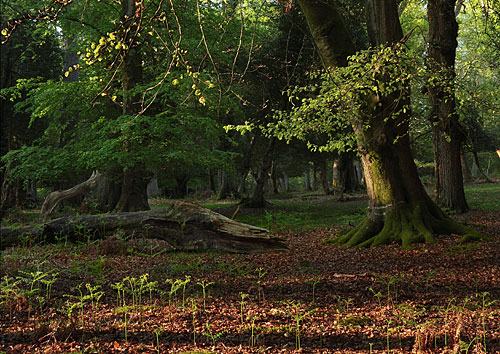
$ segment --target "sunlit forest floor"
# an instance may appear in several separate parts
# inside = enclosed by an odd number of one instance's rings
[[[253,211],[241,210],[237,216],[240,220],[266,227],[285,239],[290,248],[289,252],[247,255],[212,253],[164,253],[161,241],[123,238],[118,234],[105,240],[93,240],[79,244],[61,243],[43,246],[26,244],[2,251],[0,261],[0,353],[349,353],[499,353],[500,346],[500,184],[472,186],[466,189],[471,211],[455,217],[489,237],[480,243],[458,244],[459,235],[441,236],[436,244],[421,244],[410,250],[401,250],[397,244],[373,249],[343,249],[324,242],[340,230],[358,222],[364,214],[366,200],[353,196],[343,203],[332,197],[304,194],[288,198],[272,199],[270,209]],[[208,206],[221,212],[232,213],[236,207],[230,203],[207,202]],[[154,207],[161,207],[164,203],[157,201]]]

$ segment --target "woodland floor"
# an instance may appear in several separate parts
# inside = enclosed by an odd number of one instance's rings
[[[439,237],[437,244],[417,246],[414,250],[401,250],[397,244],[373,249],[345,249],[323,243],[339,230],[337,226],[296,232],[282,227],[277,233],[288,241],[290,252],[248,255],[210,253],[167,253],[161,251],[162,243],[145,240],[122,240],[119,236],[78,245],[26,246],[6,250],[1,255],[0,353],[296,353],[500,353],[500,219],[498,211],[483,211],[476,209],[457,218],[490,237],[489,241],[460,245],[456,235]],[[179,282],[191,277],[184,290]],[[176,292],[172,288],[172,283],[180,286]]]

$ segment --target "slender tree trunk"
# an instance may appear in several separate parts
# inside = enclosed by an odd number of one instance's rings
[[[333,165],[334,177],[334,186],[340,194],[340,199],[344,199],[344,193],[354,192],[361,189],[361,185],[355,163],[355,157],[354,153],[346,152],[347,153],[342,153],[338,159],[336,159]]]
[[[221,170],[220,172],[219,170],[219,187],[218,200],[222,200],[227,198],[230,194],[230,192],[229,179],[226,171]]]
[[[427,195],[422,185],[411,153],[408,134],[409,102],[409,89],[402,89],[398,92],[385,93],[381,84],[378,90],[383,94],[367,98],[366,115],[352,121],[364,170],[369,202],[369,209],[367,217],[362,223],[335,241],[350,246],[373,246],[395,242],[407,247],[416,242],[433,242],[435,234],[456,233],[465,234],[467,239],[481,237],[478,233],[448,218]],[[299,0],[325,68],[347,65],[347,56],[354,54],[355,50],[347,29],[333,3],[319,0]],[[368,31],[372,45],[390,45],[401,40],[403,36],[395,0],[370,0],[368,4]],[[383,81],[383,77],[378,78]]]
[[[323,192],[327,195],[331,194],[331,192],[329,186],[327,172],[327,166],[328,162],[327,159],[324,159],[319,162],[319,175]]]
[[[257,143],[257,138],[254,134],[250,140],[249,145],[248,143],[249,148],[245,151],[238,174],[239,180],[237,188],[237,191],[240,196],[247,196],[247,185],[246,181],[251,169],[251,163],[254,150]]]
[[[462,148],[460,156],[462,169],[464,180],[465,181],[471,181],[472,179],[472,175],[470,166],[465,152],[463,148]]]
[[[209,188],[212,193],[216,193],[217,192],[215,183],[214,174],[212,169],[208,169],[208,170]]]
[[[121,212],[145,210],[149,210],[147,194],[147,185],[151,176],[140,163],[135,165],[125,168],[123,172],[123,182],[121,188],[120,198],[116,206],[116,210]],[[142,79],[142,65],[140,53],[140,49],[136,44],[131,46],[124,55],[122,66],[123,113],[123,115],[135,115],[141,110],[140,97],[136,94],[132,94],[135,87]],[[141,4],[133,0],[122,0],[122,18],[126,28],[129,28],[125,35],[125,40],[134,40],[133,36],[138,22],[137,15],[141,10]],[[125,150],[130,150],[130,146],[125,146]]]
[[[282,173],[283,178],[281,179],[282,181],[282,187],[285,192],[289,192],[290,191],[289,184],[289,178],[288,174],[284,171]]]
[[[271,181],[273,190],[273,194],[278,194],[278,185],[276,173],[276,164],[273,162],[271,167],[270,176]]]
[[[484,171],[481,166],[478,154],[476,151],[473,151],[474,160],[476,165],[479,172],[485,179],[488,183],[494,183],[494,182]]]
[[[158,184],[158,180],[156,176],[149,181],[147,188],[147,194],[148,198],[156,198],[160,196],[161,194]]]
[[[311,191],[312,190],[311,181],[311,176],[310,169],[308,166],[304,174],[304,186],[307,191]]]
[[[317,168],[316,164],[313,164],[312,175],[312,190],[315,191],[318,189],[317,169],[316,166]]]
[[[186,197],[188,193],[188,189],[187,185],[189,180],[189,177],[185,176],[180,176],[182,177],[176,177],[176,184],[177,184],[175,196],[179,198],[184,198]]]

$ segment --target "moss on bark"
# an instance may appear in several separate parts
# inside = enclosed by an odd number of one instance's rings
[[[432,200],[428,198],[413,205],[402,203],[397,204],[388,210],[384,222],[376,221],[369,216],[362,221],[359,225],[340,237],[330,240],[330,242],[337,244],[342,244],[348,247],[375,247],[383,244],[400,243],[404,249],[410,248],[417,243],[434,243],[437,235],[457,234],[462,235],[461,242],[467,242],[484,238],[481,234],[452,219],[442,212]]]

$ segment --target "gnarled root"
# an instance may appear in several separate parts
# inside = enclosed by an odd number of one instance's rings
[[[340,237],[331,240],[332,243],[343,244],[347,247],[373,247],[384,244],[389,244],[395,242],[401,244],[403,248],[410,248],[412,244],[425,242],[434,244],[436,235],[453,234],[458,234],[463,235],[460,242],[467,242],[484,238],[480,233],[461,224],[444,214],[441,210],[429,197],[422,201],[412,205],[404,203],[400,203],[388,210],[384,221],[375,221],[368,216],[359,225]]]

